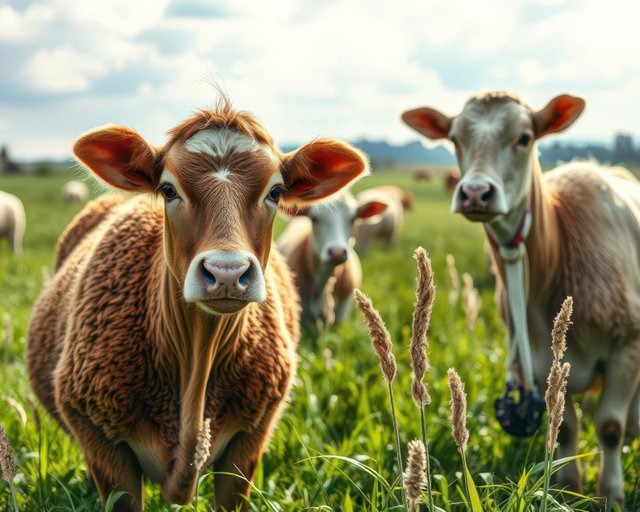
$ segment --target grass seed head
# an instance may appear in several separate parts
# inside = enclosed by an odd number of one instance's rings
[[[552,331],[552,348],[556,361],[562,359],[567,348],[566,339],[566,334],[571,324],[572,326],[571,318],[573,307],[573,298],[570,296],[565,299],[560,310],[555,318]]]
[[[563,421],[568,377],[571,369],[570,363],[566,362],[561,366],[557,361],[554,361],[548,380],[548,387],[545,396],[545,400],[547,408],[548,420],[547,451],[552,454],[555,450],[560,427]]]
[[[419,512],[419,500],[422,492],[426,490],[428,484],[425,473],[426,469],[426,451],[423,442],[418,440],[413,440],[408,443],[408,451],[407,468],[403,476],[403,483],[409,512]]]
[[[385,326],[384,322],[379,313],[374,307],[370,299],[358,289],[355,289],[353,294],[356,304],[361,311],[368,328],[373,347],[379,359],[383,375],[388,382],[393,382],[397,371],[395,358],[392,352],[392,345],[390,335]]]
[[[414,255],[418,265],[418,275],[416,291],[416,302],[413,314],[412,329],[410,345],[413,373],[412,395],[415,402],[420,408],[431,402],[427,387],[423,382],[424,376],[429,370],[427,332],[430,325],[433,303],[435,296],[435,288],[431,263],[425,249],[419,246]]]
[[[203,423],[203,427],[197,437],[197,441],[194,459],[194,463],[198,472],[203,468],[209,457],[211,446],[210,418],[206,418]]]
[[[479,292],[474,286],[474,282],[472,276],[468,273],[462,273],[463,288],[462,292],[463,304],[467,322],[467,326],[470,331],[474,329],[481,307],[481,300]]]
[[[11,445],[6,435],[4,427],[0,424],[0,469],[2,473],[2,478],[10,483],[16,475],[17,469],[13,455]]]
[[[460,293],[460,281],[458,271],[456,267],[454,255],[450,254],[446,254],[446,260],[450,286],[448,297],[449,306],[452,307],[457,304]]]
[[[451,415],[449,418],[452,428],[453,437],[456,443],[462,452],[466,452],[469,435],[466,425],[467,398],[464,389],[464,385],[460,377],[454,369],[450,368],[448,371],[448,381],[451,397]]]

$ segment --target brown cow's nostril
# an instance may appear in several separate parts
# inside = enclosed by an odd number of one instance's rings
[[[481,197],[481,201],[485,203],[489,203],[490,200],[492,195],[493,195],[493,187],[490,186],[489,190],[482,194]]]
[[[214,287],[217,283],[217,281],[214,274],[208,270],[205,264],[205,263],[204,259],[201,263],[201,273],[206,286],[207,287]]]

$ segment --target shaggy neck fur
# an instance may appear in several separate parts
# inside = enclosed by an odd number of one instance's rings
[[[193,304],[184,302],[180,287],[167,265],[162,250],[156,252],[153,274],[162,276],[160,287],[149,287],[149,304],[157,304],[157,311],[150,310],[150,335],[158,340],[159,346],[155,355],[158,368],[164,369],[170,375],[179,375],[180,397],[179,443],[174,452],[174,464],[168,477],[163,484],[163,492],[167,498],[188,489],[194,489],[198,473],[194,463],[198,435],[203,429],[204,413],[208,383],[212,369],[221,365],[237,345],[245,324],[246,308],[234,315],[209,315]]]

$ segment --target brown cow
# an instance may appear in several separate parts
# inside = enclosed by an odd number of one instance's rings
[[[506,315],[510,329],[510,361],[516,373],[520,373],[526,387],[535,391],[534,378],[541,392],[550,367],[552,355],[548,341],[555,313],[566,296],[574,296],[574,326],[569,330],[568,349],[565,357],[572,365],[568,388],[570,394],[585,392],[600,372],[603,376],[602,394],[595,421],[603,458],[599,478],[599,492],[611,502],[624,503],[624,492],[621,451],[625,430],[633,435],[638,434],[640,409],[640,241],[640,184],[628,171],[600,166],[593,162],[573,162],[542,175],[535,142],[542,137],[565,129],[579,117],[585,107],[582,99],[567,95],[555,97],[541,110],[535,111],[510,92],[496,91],[471,97],[458,117],[451,118],[431,108],[420,108],[404,113],[403,118],[412,128],[433,139],[448,138],[454,143],[463,178],[457,186],[452,202],[452,211],[461,213],[470,220],[484,222],[499,273],[502,304],[508,304]],[[560,435],[559,457],[567,457],[577,453],[578,421],[573,403],[570,398],[566,404],[563,428]],[[581,480],[578,464],[574,460],[558,471],[559,482],[580,490]],[[524,279],[527,256],[531,279]]]
[[[460,172],[456,167],[450,168],[445,171],[444,176],[444,181],[445,189],[448,193],[452,193],[456,188],[461,178]]]
[[[75,154],[94,174],[114,187],[137,193],[134,197],[110,198],[89,204],[61,238],[57,272],[36,306],[30,328],[28,358],[31,383],[42,404],[78,439],[103,502],[113,490],[127,492],[116,504],[117,511],[143,510],[143,477],[159,482],[166,501],[183,505],[191,501],[201,470],[213,462],[217,471],[244,475],[215,477],[216,506],[228,508],[244,507],[250,479],[283,407],[296,366],[299,306],[291,274],[279,253],[271,247],[272,224],[280,200],[291,207],[310,205],[340,190],[368,170],[361,153],[336,140],[317,140],[283,156],[269,135],[254,118],[224,105],[213,111],[203,111],[172,130],[167,145],[156,149],[128,127],[106,126],[83,134],[74,145]],[[66,243],[65,235],[72,238],[74,247]],[[210,448],[203,440],[210,434]]]

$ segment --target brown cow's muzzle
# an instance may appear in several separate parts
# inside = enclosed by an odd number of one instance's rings
[[[195,302],[209,312],[224,314],[237,312],[250,302],[260,302],[266,299],[266,290],[264,278],[260,264],[255,256],[243,251],[228,251],[212,250],[200,253],[193,259],[188,269],[184,287],[184,297],[187,302]]]
[[[467,218],[472,221],[488,222],[497,216],[507,212],[506,203],[502,189],[490,180],[480,176],[476,175],[459,181],[453,196],[452,205],[451,209],[453,213],[461,213]]]

